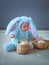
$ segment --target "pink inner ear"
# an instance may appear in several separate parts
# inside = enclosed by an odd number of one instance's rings
[[[34,31],[35,30],[30,27],[30,30],[35,39],[37,39],[37,37]]]
[[[9,32],[9,33],[14,30],[17,26],[18,22],[16,22],[12,27],[10,31]]]

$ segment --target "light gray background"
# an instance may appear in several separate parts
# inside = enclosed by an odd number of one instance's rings
[[[10,21],[14,18],[18,16],[28,16],[32,17],[34,22],[35,22],[35,26],[36,25],[38,29],[47,29],[45,30],[49,29],[49,0],[0,0],[0,29],[6,29],[7,26]]]

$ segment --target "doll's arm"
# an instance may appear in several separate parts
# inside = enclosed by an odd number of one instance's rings
[[[12,34],[11,36],[10,34],[10,38],[14,38],[16,36]]]
[[[11,38],[15,38],[17,36],[18,32],[19,31],[15,32],[17,31],[12,31],[11,33],[10,31],[9,37]]]

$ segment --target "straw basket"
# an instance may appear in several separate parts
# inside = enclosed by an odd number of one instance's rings
[[[29,52],[30,48],[29,49],[29,44],[23,44],[25,45],[18,44],[17,47],[17,53],[22,54],[27,54]]]
[[[36,41],[35,39],[32,43],[34,44],[35,48],[43,49],[48,48],[49,44],[49,41],[45,40],[44,39],[45,43],[38,43],[37,39]]]

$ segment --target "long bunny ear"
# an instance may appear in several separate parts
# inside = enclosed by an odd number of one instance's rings
[[[20,19],[20,17],[18,17],[14,19],[8,24],[5,34],[7,35],[16,28],[18,23],[19,23]]]
[[[37,39],[39,35],[38,36],[38,32],[34,23],[35,22],[33,22],[31,17],[29,17],[30,26],[30,30],[35,39]]]

